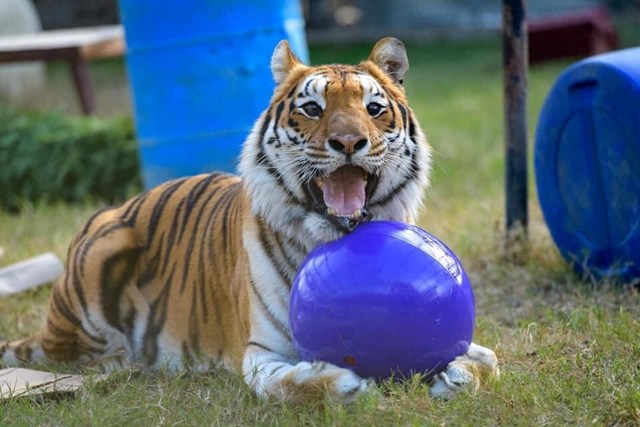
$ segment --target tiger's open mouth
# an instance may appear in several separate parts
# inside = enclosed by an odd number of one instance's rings
[[[313,199],[313,210],[328,218],[337,228],[345,232],[353,231],[368,215],[367,206],[369,198],[377,184],[378,177],[367,172],[362,168],[354,166],[343,166],[326,176],[318,177],[309,182],[309,191]]]

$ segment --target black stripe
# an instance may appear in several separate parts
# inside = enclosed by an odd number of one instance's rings
[[[264,145],[270,141],[265,141],[265,135],[271,121],[271,110],[266,115],[262,124],[257,143],[261,145],[256,158],[256,164],[263,166],[272,177],[276,179],[288,197],[298,204],[303,204],[287,186],[281,174],[280,173],[271,162],[264,151]],[[277,139],[277,130],[280,118],[285,106],[285,102],[283,99],[276,107],[273,129]],[[278,144],[280,143],[278,139]]]
[[[227,210],[233,203],[237,195],[237,191],[232,191],[241,186],[241,182],[236,182],[223,189],[225,191],[217,201],[212,211],[209,215],[206,223],[203,229],[203,235],[210,237],[205,239],[208,245],[208,251],[206,252],[211,260],[219,256],[222,257],[222,262],[217,265],[222,265],[226,272],[226,267],[233,268],[233,264],[227,262],[227,249],[226,242],[228,231],[226,228],[229,222],[227,219]],[[217,226],[220,221],[220,226],[224,243],[222,252],[219,255],[215,250],[215,240],[213,236],[219,233]],[[218,207],[225,207],[223,213],[217,213]]]
[[[223,265],[232,267],[232,265],[227,258],[228,250],[225,250],[231,245],[230,239],[231,239],[229,227],[233,222],[229,219],[230,210],[238,205],[232,202],[237,200],[241,186],[241,182],[237,182],[228,187],[226,194],[229,194],[229,200],[225,202],[224,209],[222,213],[220,226],[223,240],[223,248],[225,248],[222,253],[223,259]],[[209,222],[205,230],[209,231]],[[213,239],[208,239],[209,243],[213,243]]]
[[[210,260],[214,260],[219,256],[223,257],[223,261],[220,265],[227,267],[226,258],[227,255],[226,246],[223,246],[223,250],[221,254],[218,254],[216,250],[216,240],[212,237],[219,233],[218,232],[216,227],[217,223],[216,221],[217,217],[213,213],[215,210],[215,205],[210,214],[209,214],[203,230],[203,235],[207,237],[202,240],[206,241],[208,250],[206,251]],[[222,225],[223,230],[222,231],[224,237],[226,237],[226,220],[223,220]],[[222,193],[221,200],[226,194],[228,193]],[[221,203],[219,199],[217,203]]]
[[[271,114],[272,113],[268,112],[265,117],[263,122],[259,133],[259,137],[257,143],[261,146],[262,146],[265,136],[271,120]]]
[[[137,219],[138,214],[141,208],[151,192],[146,192],[134,199],[129,206],[122,215],[122,221],[128,225],[133,226]]]
[[[144,263],[143,269],[139,276],[137,283],[137,287],[141,289],[145,288],[157,275],[160,264],[160,258],[163,252],[164,247],[165,243],[165,231],[163,231],[161,235],[159,244],[157,249],[153,255],[149,258],[148,262]],[[167,245],[167,252],[169,252],[170,246]]]
[[[79,235],[83,235],[87,233],[88,230],[98,216],[99,216],[103,213],[111,209],[110,207],[108,207],[100,209],[91,216],[79,234]]]
[[[274,368],[268,375],[268,376],[272,376],[277,372],[284,368],[291,366],[284,362],[281,362],[283,363],[279,365]]]
[[[259,292],[252,278],[249,278],[251,288],[256,296],[260,305],[262,309],[265,313],[268,319],[272,324],[282,335],[290,340],[288,328],[281,322],[277,319],[273,313],[269,308],[265,302],[262,296]]]
[[[284,108],[284,101],[282,101],[277,105],[274,119],[273,130],[273,136],[269,138],[265,141],[262,142],[270,145],[274,143],[276,148],[280,148],[282,144],[279,138],[277,131],[279,127],[279,123],[280,117]],[[264,135],[263,138],[264,140]]]
[[[370,204],[370,207],[380,206],[386,204],[398,194],[410,183],[419,175],[420,167],[417,162],[416,149],[411,155],[411,168],[400,184],[393,189],[382,199]]]
[[[280,116],[281,116],[285,106],[285,102],[281,101],[276,107],[274,123],[273,127],[273,131],[275,132],[279,125]]]
[[[189,221],[189,217],[193,209],[196,205],[203,193],[208,189],[209,185],[213,180],[220,175],[214,174],[210,174],[204,178],[199,181],[195,186],[189,190],[186,200],[185,212],[182,218],[182,222],[178,236],[178,240],[180,241],[186,228]],[[174,221],[178,220],[176,218]]]
[[[200,351],[200,342],[199,338],[200,334],[200,327],[201,323],[198,318],[196,309],[194,308],[198,305],[196,300],[197,296],[195,292],[192,293],[191,309],[189,315],[189,330],[188,332],[191,348],[198,352]]]
[[[193,289],[193,293],[199,292],[200,298],[199,297],[202,313],[204,323],[208,323],[209,311],[207,296],[207,283],[204,276],[205,267],[203,263],[198,267],[200,267],[200,280],[197,285],[197,289]],[[216,306],[215,313],[218,314],[219,312],[218,310]],[[214,296],[213,300],[215,305],[216,298]],[[194,239],[196,238],[194,232]]]
[[[59,314],[72,324],[78,328],[78,333],[81,333],[89,337],[94,341],[103,345],[107,343],[106,341],[101,338],[91,335],[84,328],[83,322],[76,315],[73,309],[72,309],[67,305],[67,301],[71,301],[71,297],[67,291],[69,288],[65,286],[62,289],[57,287],[57,291],[52,292],[51,299],[52,297],[52,304],[54,304],[54,308],[58,310]],[[85,316],[84,321],[88,323],[93,329],[97,330],[97,329],[89,317]],[[64,296],[60,293],[64,291]],[[70,274],[66,275],[70,277]],[[82,311],[86,311],[86,308]]]
[[[84,341],[78,341],[77,344],[78,352],[81,354],[90,354],[102,356],[105,350],[104,347],[98,347]]]
[[[277,180],[280,185],[287,196],[297,204],[303,204],[303,202],[297,198],[293,192],[287,187],[279,171],[275,168],[271,162],[267,157],[265,152],[261,150],[258,154],[256,160],[257,164],[263,166],[272,177]]]
[[[171,182],[166,189],[163,190],[159,199],[152,208],[151,215],[147,224],[148,230],[146,243],[148,247],[152,242],[161,217],[165,207],[173,193],[179,189],[189,178],[183,178]]]
[[[33,342],[30,340],[14,348],[14,355],[20,362],[25,363],[31,362],[32,356],[33,351],[30,345]]]
[[[293,85],[291,89],[289,91],[286,96],[286,98],[291,98],[294,94],[297,88],[297,84],[295,85]]]
[[[88,309],[87,305],[87,301],[84,294],[84,287],[81,280],[84,276],[85,267],[87,264],[87,254],[94,244],[98,242],[111,232],[126,227],[126,225],[120,222],[107,222],[100,227],[94,234],[85,237],[77,249],[71,262],[72,270],[67,272],[65,280],[65,287],[68,286],[69,280],[79,302],[86,319],[90,322],[89,318],[86,314]]]
[[[157,339],[163,328],[166,321],[169,297],[175,271],[175,265],[174,265],[158,297],[150,306],[149,314],[147,324],[147,328],[144,335],[143,344],[143,351],[146,361],[149,366],[153,365],[157,361],[158,355],[158,344]]]
[[[233,202],[237,197],[237,193],[234,191],[229,191],[228,194],[231,194],[230,200],[226,202],[220,218],[220,233],[222,236],[222,246],[223,250],[221,256],[222,254],[223,261],[222,265],[231,267],[230,263],[227,257],[232,239],[230,227],[232,223],[229,218],[230,212],[235,205]]]
[[[255,341],[249,341],[246,345],[246,347],[250,346],[254,346],[262,349],[268,352],[269,352],[273,353],[274,351],[272,349],[265,345],[257,342]]]
[[[80,275],[84,276],[85,268],[87,261],[86,259],[88,251],[92,248],[94,244],[101,240],[105,236],[112,232],[130,226],[120,221],[110,221],[100,226],[100,227],[96,232],[83,238],[82,248],[77,249],[72,262],[75,268],[79,270]],[[82,307],[86,307],[84,303]]]
[[[103,339],[100,337],[90,334],[86,329],[82,329],[78,331],[78,335],[88,339],[98,344],[103,346],[107,344],[107,340]]]
[[[290,269],[291,270],[295,272],[297,269],[297,265],[293,262],[292,258],[287,249],[289,249],[284,245],[286,244],[282,241],[281,236],[279,233],[274,233],[275,238],[276,242],[282,253],[287,264]]]
[[[301,139],[298,139],[296,135],[289,135],[288,131],[286,134],[288,141],[294,145],[299,145],[303,143],[305,141]]]
[[[310,85],[315,81],[315,78],[310,78],[305,85],[302,91],[303,92],[305,96],[310,96],[309,89]]]
[[[396,113],[394,108],[389,108],[389,110],[391,113],[391,121],[390,121],[387,129],[388,131],[392,131],[395,129],[396,125]]]
[[[74,325],[80,327],[82,326],[82,322],[69,307],[66,300],[57,292],[53,291],[51,295],[51,303],[58,312],[63,317],[69,322]]]
[[[400,103],[396,103],[396,104],[400,110],[402,121],[402,128],[405,128],[406,130],[407,122],[407,109]]]
[[[206,229],[206,221],[205,226],[201,228],[198,223],[196,228],[194,228],[193,233],[192,240],[198,240],[199,246],[197,253],[197,267],[198,277],[197,286],[200,296],[200,301],[202,308],[202,317],[204,323],[208,323],[209,315],[209,309],[207,301],[207,294],[206,290],[210,288],[206,279],[205,273],[207,270],[206,266],[207,260],[205,257],[205,246],[207,238]],[[215,205],[211,212],[209,212],[209,216],[215,216]],[[215,294],[212,299],[214,305],[215,307],[216,302]],[[218,314],[218,310],[216,306],[214,310],[216,315]],[[196,293],[194,289],[194,294]]]
[[[197,238],[199,228],[203,213],[208,206],[212,198],[220,191],[225,188],[222,186],[217,186],[212,188],[206,199],[202,203],[199,210],[193,225],[193,229],[192,234],[185,251],[183,264],[184,266],[180,291],[181,295],[183,293],[186,287],[187,277],[190,270],[189,268],[189,264]],[[220,199],[217,200],[216,205],[220,203]],[[213,212],[210,216],[214,216]]]
[[[185,204],[185,199],[182,199],[178,205],[176,210],[176,214],[173,221],[172,220],[171,225],[167,239],[167,250],[165,253],[160,270],[160,275],[164,275],[170,259],[172,258],[173,252],[171,249],[174,247],[174,242],[177,235],[178,227],[180,223],[178,220],[180,217],[180,213]]]
[[[306,256],[307,252],[307,249],[296,240],[289,237],[285,235],[286,242],[295,249]],[[295,268],[297,271],[297,266]]]
[[[102,312],[107,322],[116,329],[123,331],[120,316],[121,297],[124,289],[135,272],[139,257],[143,250],[138,247],[133,247],[116,253],[107,259],[102,263],[99,282],[100,290],[100,301]],[[122,269],[122,272],[117,270]]]
[[[416,129],[414,121],[410,118],[409,123],[409,136],[412,141],[412,142],[416,143],[415,136],[416,138]]]
[[[133,334],[137,313],[134,301],[129,298],[129,304],[131,305],[127,313],[123,319],[123,327],[125,334],[131,341]]]
[[[379,206],[383,205],[387,203],[392,199],[396,197],[411,181],[411,177],[405,177],[405,179],[401,184],[396,187],[390,192],[382,199],[372,204],[371,206]]]
[[[59,338],[63,338],[70,336],[76,336],[75,333],[61,327],[54,323],[52,318],[48,315],[46,322],[47,332],[50,332],[51,334],[43,335],[43,341],[47,337],[55,336]],[[51,338],[50,341],[54,342]],[[55,341],[56,343],[60,341]]]
[[[45,354],[52,354],[61,353],[65,356],[65,359],[73,359],[68,355],[72,354],[77,357],[80,347],[79,343],[77,341],[69,342],[60,342],[51,340],[48,336],[41,338],[39,343],[41,347],[45,352]],[[57,355],[58,359],[62,355]]]
[[[390,110],[392,114],[392,118],[390,123],[387,129],[388,132],[394,132],[386,139],[390,142],[395,142],[399,138],[402,133],[404,129],[405,124],[403,123],[398,127],[397,120],[398,118],[396,110],[400,110],[401,116],[404,109],[404,107],[390,96],[389,95],[390,105],[389,111]]]
[[[281,280],[286,286],[290,287],[290,280],[287,276],[285,272],[281,269],[279,264],[276,258],[279,258],[275,252],[275,248],[267,235],[263,222],[260,220],[256,220],[259,231],[259,237],[260,243],[262,247],[267,254],[270,260],[271,260],[271,264],[279,275]]]

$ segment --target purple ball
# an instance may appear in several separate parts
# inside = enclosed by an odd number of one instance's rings
[[[415,373],[423,373],[429,376],[441,370],[457,356],[467,351],[472,339],[475,320],[475,302],[471,286],[459,260],[451,250],[433,235],[418,227],[397,222],[375,221],[362,224],[342,239],[320,246],[312,251],[302,265],[294,281],[292,289],[289,314],[290,325],[294,344],[302,360],[308,361],[323,360],[352,370],[361,376],[379,379],[408,377]]]

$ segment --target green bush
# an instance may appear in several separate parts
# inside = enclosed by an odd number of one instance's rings
[[[0,210],[17,211],[27,203],[33,202],[42,203],[58,201],[75,202],[97,200],[113,203],[124,199],[141,188],[137,151],[132,122],[129,118],[99,118],[69,117],[55,113],[38,113],[20,114],[0,108]]]

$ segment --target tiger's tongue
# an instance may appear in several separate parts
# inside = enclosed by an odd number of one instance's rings
[[[356,167],[350,166],[346,166],[337,170],[323,180],[323,198],[326,206],[335,210],[337,215],[349,216],[358,210],[364,208],[366,198],[365,193],[366,184],[362,174],[362,170]]]

